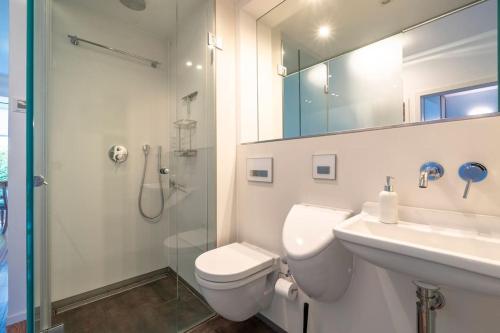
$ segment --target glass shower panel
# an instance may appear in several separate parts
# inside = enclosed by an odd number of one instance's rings
[[[193,277],[195,256],[215,246],[215,159],[214,54],[207,44],[207,34],[214,31],[214,2],[201,0],[148,2],[144,11],[136,11],[125,1],[48,0],[36,2],[35,77],[35,105],[28,113],[34,116],[34,138],[28,141],[28,155],[33,156],[35,177],[34,184],[34,209],[28,208],[28,215],[34,214],[34,250],[35,268],[33,284],[30,289],[35,298],[28,324],[30,332],[63,324],[65,331],[175,332],[183,331],[214,314],[199,294]],[[29,8],[33,10],[35,1],[28,1]]]
[[[196,1],[196,6],[180,1],[178,9],[178,17],[176,66],[177,70],[176,84],[177,88],[176,99],[177,104],[173,117],[171,134],[173,167],[172,180],[176,189],[176,201],[174,210],[178,250],[177,274],[191,287],[198,291],[198,286],[194,278],[194,261],[202,253],[216,246],[215,222],[215,119],[214,54],[215,50],[207,46],[207,31],[214,31],[213,1]],[[192,23],[188,25],[182,24],[188,20]]]
[[[300,136],[301,131],[300,126],[300,72],[296,72],[283,78],[283,137],[286,138],[296,137]]]
[[[403,118],[403,111],[402,102],[403,98],[402,79],[402,51],[401,36],[397,35],[340,56],[328,61],[329,70],[328,119],[328,132],[334,132],[355,129],[400,124]]]
[[[312,67],[305,69],[300,72],[300,114],[301,136],[322,134],[327,132],[327,96],[326,92],[327,86],[327,82],[328,68],[326,63],[321,63]]]

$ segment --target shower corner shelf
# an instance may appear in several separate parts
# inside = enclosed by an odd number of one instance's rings
[[[182,150],[175,150],[174,152],[176,156],[183,157],[193,157],[197,156],[197,150],[195,149],[184,149]]]
[[[188,119],[182,119],[175,121],[174,124],[177,128],[182,129],[191,129],[196,128],[197,124],[197,121]]]

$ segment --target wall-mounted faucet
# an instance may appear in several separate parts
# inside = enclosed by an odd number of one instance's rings
[[[465,200],[468,196],[470,189],[472,183],[479,182],[485,179],[488,173],[487,168],[483,165],[477,162],[468,162],[464,164],[459,168],[459,175],[466,183],[465,191],[464,192],[463,197]]]
[[[428,180],[432,181],[436,180],[440,178],[444,175],[444,169],[441,164],[434,162],[427,162],[422,165],[420,169],[419,186],[421,188],[427,188],[428,186]]]

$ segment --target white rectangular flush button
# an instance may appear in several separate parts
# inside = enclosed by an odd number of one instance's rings
[[[312,161],[312,175],[313,179],[319,179],[336,180],[336,154],[318,154],[313,156]]]
[[[247,158],[247,181],[261,182],[272,183],[273,179],[273,158]]]

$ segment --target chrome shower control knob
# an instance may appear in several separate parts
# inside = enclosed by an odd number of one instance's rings
[[[164,175],[168,175],[170,171],[168,168],[160,168],[160,174]]]
[[[480,182],[486,178],[488,174],[487,168],[480,163],[476,162],[467,162],[462,165],[459,169],[459,176],[466,182],[466,186],[464,192],[463,197],[465,200],[468,196],[472,183]]]
[[[108,154],[109,158],[115,163],[117,164],[122,163],[126,161],[128,157],[128,151],[126,147],[119,145],[114,145],[109,149]]]

